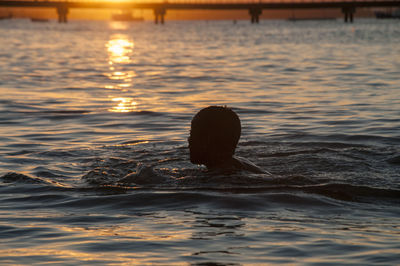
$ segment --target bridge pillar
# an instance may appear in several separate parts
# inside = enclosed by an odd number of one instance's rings
[[[165,20],[164,18],[166,13],[166,8],[164,7],[159,7],[154,9],[155,20],[155,24],[158,24],[160,20],[161,25],[162,24],[164,24]]]
[[[354,14],[356,10],[355,7],[344,7],[342,8],[342,12],[344,15],[344,22],[346,23],[348,22],[353,23],[354,19]]]
[[[57,6],[58,22],[61,23],[67,23],[67,15],[69,11],[67,5],[62,3],[61,4]]]
[[[249,9],[249,13],[251,17],[251,22],[252,24],[257,23],[258,25],[259,21],[259,18],[262,13],[262,9],[259,7],[252,7]]]

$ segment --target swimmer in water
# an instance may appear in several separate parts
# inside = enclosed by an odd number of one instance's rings
[[[255,165],[246,159],[234,156],[235,150],[241,134],[241,125],[240,120],[236,113],[229,108],[220,106],[210,106],[199,111],[193,118],[191,124],[190,136],[188,138],[190,154],[190,161],[194,164],[202,164],[206,166],[209,171],[228,171],[245,170],[254,173],[271,174]]]
[[[194,164],[202,164],[206,166],[209,171],[228,173],[243,170],[253,173],[272,175],[244,158],[233,156],[241,133],[241,125],[240,120],[236,113],[229,108],[220,106],[210,106],[199,111],[192,119],[191,126],[190,135],[188,139],[190,154],[190,161]],[[149,184],[160,184],[175,180],[172,178],[161,174],[156,171],[150,166],[140,165],[135,172],[130,173],[119,181],[122,184],[132,184],[132,183],[144,185]]]

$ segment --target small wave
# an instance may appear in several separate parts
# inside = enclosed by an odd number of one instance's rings
[[[152,111],[146,110],[142,110],[138,111],[134,111],[123,113],[119,113],[119,115],[134,116],[149,116],[160,117],[164,115],[164,113]]]
[[[307,143],[299,142],[293,142],[291,143],[289,142],[291,146],[298,146],[317,147],[321,147],[331,149],[336,149],[355,148],[353,147],[359,148],[368,147],[368,146],[361,144],[352,143],[336,142],[329,142],[326,141],[322,142],[305,142]]]
[[[271,110],[254,109],[250,108],[235,108],[234,107],[235,111],[237,111],[241,114],[251,114],[262,115],[275,114],[278,112]]]
[[[35,110],[13,112],[12,114],[16,117],[23,115],[25,117],[38,117],[53,120],[58,120],[71,119],[78,118],[84,115],[91,113],[91,111],[85,110],[42,110],[38,108],[29,108]]]
[[[371,135],[352,135],[350,136],[346,136],[346,140],[351,141],[370,141],[376,143],[382,142],[385,143],[400,143],[400,138],[392,137],[387,137]]]
[[[333,152],[333,150],[325,148],[319,148],[317,149],[312,149],[295,151],[281,152],[277,152],[269,154],[264,155],[264,157],[285,157],[302,154],[317,154],[327,152]]]
[[[333,183],[331,184],[325,184],[310,186],[306,186],[301,189],[307,192],[319,194],[341,200],[352,201],[360,201],[376,199],[390,199],[398,201],[400,200],[400,190],[396,189],[379,188],[364,186],[357,186],[349,184],[337,183]]]
[[[84,181],[91,185],[99,186],[110,185],[116,184],[117,181],[134,171],[137,167],[137,162],[129,160],[118,158],[109,158],[102,162],[103,165],[97,167],[91,170],[82,177]]]
[[[18,173],[12,172],[11,172],[1,176],[1,180],[6,183],[19,183],[38,184],[47,184],[47,182],[41,178],[37,177],[33,177]]]
[[[54,175],[50,172],[40,172],[43,176],[34,177],[32,176],[14,172],[10,172],[0,177],[0,181],[4,183],[26,184],[33,184],[33,185],[37,184],[46,188],[64,188],[69,187],[65,184],[63,184],[53,179]]]
[[[122,163],[117,160],[114,167],[108,168],[100,167],[88,172],[83,178],[88,184],[96,186],[111,186],[137,189],[138,187],[158,189],[164,189],[200,191],[214,191],[236,193],[249,193],[253,194],[264,193],[274,193],[279,192],[316,194],[338,200],[359,202],[360,201],[389,200],[400,201],[400,190],[369,186],[355,185],[344,183],[320,183],[316,180],[299,175],[293,176],[269,176],[258,174],[239,173],[222,175],[193,169],[180,169],[173,172],[163,169],[157,169],[132,161],[126,161]]]
[[[39,111],[35,113],[55,114],[83,114],[90,113],[90,111],[84,110],[48,110],[46,111]]]
[[[154,116],[162,116],[163,114],[163,113],[151,111],[145,110],[140,110],[142,111],[131,112],[128,114],[135,115],[139,115]]]
[[[221,177],[207,178],[195,177],[182,178],[173,183],[159,185],[139,187],[134,185],[126,187],[116,184],[114,176],[119,174],[106,174],[96,170],[85,175],[85,180],[92,183],[90,187],[77,187],[69,188],[53,184],[46,180],[17,173],[8,173],[0,178],[4,183],[35,184],[41,185],[33,189],[29,187],[9,187],[16,193],[27,192],[32,195],[27,199],[32,205],[36,194],[41,194],[37,197],[38,205],[47,196],[57,195],[62,192],[66,200],[57,201],[51,204],[60,207],[75,207],[124,209],[127,207],[131,208],[133,202],[136,209],[161,208],[187,208],[194,206],[206,205],[221,208],[251,210],[263,210],[267,208],[280,207],[284,205],[301,207],[310,206],[317,208],[332,207],[345,204],[364,203],[377,205],[382,204],[400,204],[400,190],[394,189],[388,189],[339,183],[295,185],[290,178],[276,178],[264,179],[252,177]],[[98,196],[100,192],[104,196],[99,204]],[[74,193],[83,193],[81,197],[73,197]],[[257,183],[253,182],[258,179]]]
[[[399,156],[395,156],[387,160],[388,163],[396,165],[400,165],[400,154]]]

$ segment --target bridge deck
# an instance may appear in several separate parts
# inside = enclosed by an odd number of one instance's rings
[[[68,10],[72,8],[89,8],[94,9],[98,8],[121,9],[154,9],[155,23],[159,21],[163,24],[166,10],[192,10],[196,9],[223,10],[249,10],[252,23],[258,23],[263,9],[317,9],[338,8],[342,10],[345,22],[353,22],[353,18],[356,8],[377,7],[400,7],[400,0],[363,0],[359,1],[345,0],[327,1],[319,0],[319,2],[314,2],[314,0],[308,0],[301,2],[293,2],[293,0],[285,0],[282,2],[263,2],[263,0],[242,2],[228,2],[229,0],[222,0],[222,2],[217,2],[217,0],[175,0],[174,2],[166,1],[158,1],[152,2],[152,0],[141,2],[131,2],[127,1],[123,2],[103,1],[95,0],[87,1],[81,0],[63,1],[55,0],[49,1],[45,0],[41,1],[33,0],[34,1],[24,0],[0,0],[0,6],[11,7],[29,7],[56,8],[59,18],[59,23],[67,23],[67,18]]]
[[[0,6],[17,7],[57,7],[61,4],[65,5],[69,8],[113,8],[118,9],[123,8],[150,9],[161,7],[168,9],[206,9],[227,10],[248,9],[255,6],[262,9],[308,9],[331,8],[342,8],[347,6],[358,7],[393,7],[400,6],[400,0],[354,1],[321,1],[317,2],[313,1],[294,2],[290,1],[270,2],[257,1],[249,2],[231,2],[225,1],[221,2],[213,1],[168,1],[164,2],[160,1],[129,2],[127,1],[123,2],[91,1],[80,1],[76,0],[72,1],[31,1],[9,0],[0,0]]]

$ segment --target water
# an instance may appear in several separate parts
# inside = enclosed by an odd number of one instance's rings
[[[357,20],[354,24],[344,24],[341,20],[312,22],[262,21],[261,25],[252,25],[247,21],[172,22],[160,27],[150,23],[126,24],[106,22],[72,21],[66,25],[15,20],[0,21],[0,136],[2,144],[0,148],[0,264],[104,264],[221,265],[276,264],[395,265],[400,263],[400,68],[400,21]],[[191,118],[201,108],[214,104],[230,106],[240,115],[243,129],[237,153],[272,173],[272,177],[247,173],[220,175],[205,172],[201,166],[192,165],[188,159],[187,140]],[[172,177],[176,181],[152,186],[120,186],[117,181],[133,172],[148,178],[151,174],[156,173]]]

